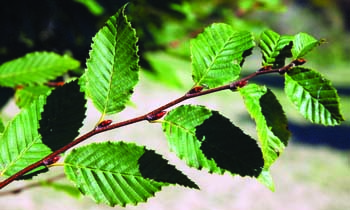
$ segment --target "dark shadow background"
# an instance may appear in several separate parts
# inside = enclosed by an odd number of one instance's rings
[[[150,1],[144,0],[137,1],[117,0],[96,0],[104,9],[102,14],[95,15],[84,5],[73,0],[28,0],[24,1],[16,0],[11,1],[2,1],[0,4],[0,64],[10,60],[18,58],[30,52],[39,51],[51,51],[60,54],[70,53],[75,59],[80,61],[83,69],[89,52],[92,38],[110,16],[116,13],[120,7],[129,2],[127,10],[128,17],[138,32],[139,40],[138,45],[141,52],[152,49],[158,49],[162,47],[156,44],[149,28],[150,26],[160,28],[164,23],[161,18],[166,14],[172,18],[183,19],[183,15],[178,12],[171,9],[171,4],[181,2],[181,0],[171,0],[167,1],[157,0]],[[13,95],[14,91],[9,88],[0,87],[0,110]],[[141,57],[140,64],[144,67],[149,67],[148,63]],[[70,74],[80,74],[76,72],[70,72]]]

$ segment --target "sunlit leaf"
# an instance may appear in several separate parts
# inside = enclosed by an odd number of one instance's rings
[[[39,99],[34,101],[28,108],[22,109],[20,113],[11,121],[8,123],[0,140],[0,167],[1,175],[10,176],[24,168],[29,165],[41,159],[51,153],[51,151],[46,145],[42,143],[40,134],[38,132],[39,123],[37,122],[41,119],[40,114],[42,112],[45,101],[45,97],[40,95]]]
[[[263,169],[258,178],[257,179],[257,180],[268,188],[272,191],[275,191],[275,186],[272,178],[270,173],[268,169]]]
[[[291,51],[291,49],[293,45],[293,36],[282,36],[275,32],[271,30],[266,30],[261,34],[260,39],[259,46],[261,49],[263,57],[263,66],[273,66],[271,67],[277,68],[281,67],[285,65],[285,58],[290,57],[292,56]]]
[[[137,204],[141,202],[145,202],[149,197],[153,197],[156,192],[160,191],[162,187],[171,184],[178,184],[189,187],[198,188],[195,184],[173,166],[168,164],[161,156],[152,151],[136,145],[132,143],[116,142],[105,142],[101,143],[95,143],[75,149],[66,157],[64,162],[65,172],[69,179],[72,180],[82,193],[90,196],[98,203],[104,203],[113,206],[117,205],[124,206],[127,204]]]
[[[186,71],[190,66],[190,62],[178,56],[161,52],[148,52],[143,55],[149,63],[153,71],[142,71],[145,75],[150,77],[151,79],[173,88],[177,88],[183,90],[183,88],[188,86],[192,84],[191,79],[184,79],[188,77],[188,72]],[[173,65],[169,65],[170,62]]]
[[[50,87],[42,85],[43,86],[31,86],[25,87],[16,91],[15,96],[17,106],[18,106],[21,108],[27,107],[29,105],[35,100],[39,98],[40,95],[48,95],[51,89]]]
[[[87,10],[88,8],[90,12],[95,15],[102,15],[104,12],[104,8],[95,0],[75,0],[75,1],[80,3],[86,6]]]
[[[0,86],[17,87],[15,86],[23,85],[42,84],[59,76],[71,69],[79,68],[80,62],[66,55],[62,56],[51,52],[33,52],[35,53],[30,53],[22,57],[5,63],[0,66]]]
[[[235,31],[231,26],[221,23],[219,24],[214,24],[209,27],[196,38],[191,41],[192,69],[193,69],[192,74],[195,85],[207,86],[211,88],[225,84],[238,78],[241,68],[245,56],[249,55],[255,44],[253,41],[253,37],[251,33],[244,31]]]
[[[328,79],[324,78],[321,74],[308,68],[296,67],[289,71],[285,76],[285,90],[286,94],[291,101],[297,108],[302,115],[307,119],[314,123],[326,125],[337,125],[344,120],[340,112],[339,103],[339,97],[336,90]]]
[[[286,146],[291,135],[290,131],[288,129],[288,125],[287,118],[280,103],[279,102],[276,97],[270,89],[267,89],[266,93],[260,97],[259,101],[260,103],[262,115],[263,115],[266,121],[266,124],[270,129],[275,136],[279,138],[282,143]]]
[[[318,40],[310,35],[302,32],[294,36],[293,46],[292,50],[293,58],[300,58],[305,56],[305,55],[323,42],[322,40]]]
[[[240,129],[236,127],[226,118],[222,116],[217,112],[209,110],[202,106],[181,106],[168,113],[163,122],[163,129],[167,138],[170,148],[174,152],[190,166],[198,169],[205,168],[212,172],[221,174],[223,171],[228,171],[233,174],[238,174],[242,176],[258,176],[264,164],[261,152],[255,140],[243,133]]]
[[[128,21],[124,13],[125,7],[122,7],[115,15],[111,16],[102,29],[100,29],[93,39],[92,49],[90,52],[90,58],[86,61],[87,69],[85,75],[81,78],[86,80],[85,88],[95,107],[103,114],[111,114],[119,112],[125,108],[125,105],[133,92],[134,87],[138,81],[138,72],[139,68],[136,42],[137,40],[135,32]]]
[[[242,95],[247,109],[249,113],[256,123],[256,127],[265,162],[265,168],[267,169],[278,157],[283,151],[287,143],[290,134],[287,128],[287,120],[281,106],[274,95],[270,90],[263,86],[259,86],[255,84],[251,84],[239,89],[241,94]]]
[[[207,119],[212,115],[210,110],[202,106],[181,106],[169,112],[163,120],[162,124],[163,130],[166,136],[170,149],[175,152],[177,156],[185,161],[188,166],[198,169],[206,168],[210,172],[223,173],[223,170],[219,168],[213,160],[209,160],[203,153],[200,148],[201,142],[197,139],[195,131],[196,131],[196,127],[200,125]]]

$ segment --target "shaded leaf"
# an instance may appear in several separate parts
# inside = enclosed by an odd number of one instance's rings
[[[5,128],[4,124],[1,118],[0,119],[0,134],[3,133],[3,132]],[[1,140],[1,135],[0,138]]]
[[[336,90],[328,79],[324,78],[321,74],[308,68],[296,67],[286,73],[285,78],[285,90],[286,94],[291,101],[297,108],[302,115],[307,119],[314,123],[326,125],[339,125],[344,119],[340,112],[339,103],[339,97]]]
[[[171,151],[174,151],[178,157],[184,160],[186,164],[197,169],[206,168],[209,172],[213,172],[221,174],[224,172],[222,169],[217,166],[214,160],[209,160],[200,149],[201,145],[201,141],[198,140],[196,136],[196,127],[202,124],[205,120],[209,118],[212,114],[210,110],[203,106],[198,106],[185,105],[176,108],[170,111],[163,120],[162,123],[163,130],[165,134]]]
[[[5,63],[0,66],[0,86],[15,87],[19,85],[23,85],[42,84],[59,76],[71,69],[79,68],[80,62],[66,55],[62,56],[51,52],[33,52],[35,53],[30,53],[22,57]]]
[[[153,196],[156,192],[160,191],[162,187],[171,184],[179,184],[191,187],[196,187],[196,185],[174,167],[170,165],[159,155],[150,150],[132,143],[116,142],[105,142],[101,143],[95,143],[75,149],[66,157],[64,165],[67,177],[74,182],[76,186],[80,189],[82,193],[90,196],[98,203],[102,202],[111,206],[118,205],[124,206],[127,204],[136,204],[140,202],[145,202],[148,198]],[[151,169],[157,169],[153,173]],[[158,169],[156,164],[160,164]]]
[[[293,58],[295,59],[304,57],[305,55],[323,42],[322,40],[318,40],[308,34],[301,32],[294,36],[293,46],[292,50]]]
[[[242,130],[232,124],[229,119],[225,118],[216,111],[212,111],[212,115],[200,125],[196,127],[196,136],[201,142],[200,149],[208,159],[213,159],[218,166],[234,174],[238,174],[242,176],[251,176],[258,177],[264,165],[264,162],[261,151],[256,141],[249,136],[244,134]]]
[[[199,187],[176,169],[173,165],[169,165],[167,160],[163,159],[163,157],[152,150],[145,150],[142,156],[138,159],[139,167],[140,172],[144,178],[147,178],[159,182],[163,182],[171,184],[179,184],[187,187],[199,189]]]
[[[293,44],[293,36],[282,36],[275,32],[271,30],[266,30],[262,34],[261,33],[259,46],[261,49],[263,57],[263,66],[271,66],[275,68],[279,68],[284,66],[285,64],[285,59],[292,56],[291,51]]]
[[[263,154],[266,170],[274,162],[283,151],[287,143],[290,134],[287,128],[287,120],[283,110],[276,98],[270,90],[263,86],[259,86],[255,84],[251,84],[239,89],[240,92],[243,97],[246,107],[249,113],[256,123],[256,127]]]
[[[245,31],[237,32],[230,26],[226,24],[221,23],[217,24],[213,24],[191,41],[192,70],[192,76],[196,86],[207,86],[210,88],[216,87],[233,81],[239,77],[241,66],[245,56],[247,56],[254,46],[253,37],[251,33]]]
[[[173,151],[190,166],[199,169],[205,168],[212,172],[222,174],[225,170],[233,174],[238,174],[242,176],[258,176],[264,164],[261,152],[255,140],[245,134],[238,128],[233,125],[229,120],[222,116],[217,112],[208,110],[205,106],[200,106],[185,105],[176,108],[168,113],[163,122],[163,129],[167,138],[170,148]]]
[[[287,118],[280,103],[270,89],[267,89],[267,91],[265,94],[261,96],[259,100],[261,108],[262,114],[266,120],[266,124],[271,130],[274,135],[279,138],[284,145],[287,146],[289,138],[290,138],[291,134],[289,130],[288,129],[288,123]]]
[[[138,80],[138,72],[139,68],[136,42],[137,42],[135,31],[127,20],[124,13],[125,7],[122,7],[115,15],[111,16],[102,29],[100,29],[93,39],[92,49],[90,52],[90,58],[86,61],[87,69],[84,77],[81,77],[86,80],[85,88],[95,107],[103,114],[111,114],[119,112],[125,108],[125,104],[129,99]]]
[[[21,112],[8,123],[0,140],[0,167],[1,175],[10,176],[19,171],[27,166],[36,162],[51,153],[51,151],[46,145],[42,143],[40,134],[38,132],[39,123],[38,122],[40,119],[40,113],[42,112],[45,101],[45,96],[40,96],[38,100],[36,100],[27,108],[21,110]],[[39,171],[42,168],[38,168]]]
[[[80,86],[78,85],[78,81],[73,81],[62,86],[58,87],[51,92],[51,94],[47,97],[47,101],[44,107],[44,110],[41,115],[42,119],[39,121],[40,125],[39,132],[42,137],[42,142],[54,151],[60,148],[70,142],[79,134],[79,130],[85,117],[86,106],[86,100],[84,96],[84,93],[80,92]]]
[[[44,86],[31,86],[25,87],[16,91],[15,96],[17,106],[21,108],[27,107],[29,105],[35,100],[39,98],[40,95],[48,95],[51,89],[50,87],[46,86],[42,85]]]

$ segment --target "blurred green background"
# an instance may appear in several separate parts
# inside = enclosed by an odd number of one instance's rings
[[[110,116],[115,122],[142,114],[181,95],[191,87],[190,39],[194,37],[213,22],[224,22],[230,24],[238,30],[250,30],[258,37],[262,30],[269,28],[281,34],[295,34],[302,31],[317,37],[326,39],[327,43],[314,50],[307,58],[307,66],[318,70],[333,82],[341,98],[342,110],[345,120],[350,118],[350,73],[349,69],[350,37],[350,2],[346,0],[265,0],[255,1],[247,0],[233,1],[225,0],[193,1],[171,0],[136,0],[129,3],[127,14],[138,34],[142,69],[140,81],[132,98],[134,104],[116,116]],[[315,126],[309,123],[299,115],[283,94],[283,78],[276,76],[265,76],[251,81],[270,86],[284,107],[288,117],[292,138],[285,152],[272,168],[272,174],[277,189],[273,193],[253,179],[237,177],[210,175],[205,172],[190,169],[169,152],[159,124],[145,125],[141,124],[133,125],[97,136],[87,142],[106,140],[130,140],[157,150],[202,187],[200,191],[177,187],[167,187],[148,202],[135,207],[127,205],[126,209],[295,209],[311,210],[336,209],[350,209],[350,124],[348,120],[340,126],[334,127]],[[90,47],[91,39],[109,16],[113,14],[127,1],[119,0],[46,0],[38,1],[32,0],[22,1],[14,0],[1,3],[0,10],[0,63],[22,56],[29,52],[46,50],[70,54],[81,61],[83,69]],[[12,184],[0,192],[0,205],[3,210],[29,209],[110,209],[110,207],[95,204],[87,197],[76,199],[50,185],[46,187],[34,187],[17,194],[3,195],[4,191],[27,185],[29,182],[18,182]],[[249,117],[238,94],[230,92],[223,92],[217,94],[194,99],[188,102],[204,104],[223,113],[247,133],[256,136],[254,123]],[[1,118],[10,120],[18,111],[13,99],[13,90],[0,87]],[[260,68],[261,59],[259,50],[255,50],[252,56],[248,57],[243,68],[242,75],[249,74]],[[82,132],[90,130],[99,118],[97,111],[90,105],[87,118]],[[35,180],[44,180],[62,172],[62,168],[56,167],[49,174],[36,177]],[[82,71],[69,72],[73,75],[80,75]],[[66,184],[63,178],[57,182]],[[146,125],[151,129],[143,129]]]

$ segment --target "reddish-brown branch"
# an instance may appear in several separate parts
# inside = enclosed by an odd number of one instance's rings
[[[44,166],[47,161],[53,159],[57,156],[80,143],[91,137],[95,135],[103,132],[121,127],[143,121],[151,121],[155,118],[153,117],[158,115],[165,110],[178,104],[184,101],[192,98],[201,96],[225,90],[231,90],[233,91],[246,85],[249,80],[255,77],[260,75],[274,73],[278,73],[282,74],[286,72],[290,69],[295,66],[301,65],[305,63],[305,59],[298,59],[293,61],[289,64],[283,67],[278,69],[266,68],[262,68],[255,72],[239,80],[226,85],[221,86],[205,90],[200,89],[197,91],[190,90],[184,95],[144,115],[140,116],[124,121],[100,127],[97,127],[85,134],[79,137],[73,141],[59,149],[42,159],[28,166],[0,183],[0,190],[12,182],[18,179],[27,173],[41,166]]]

